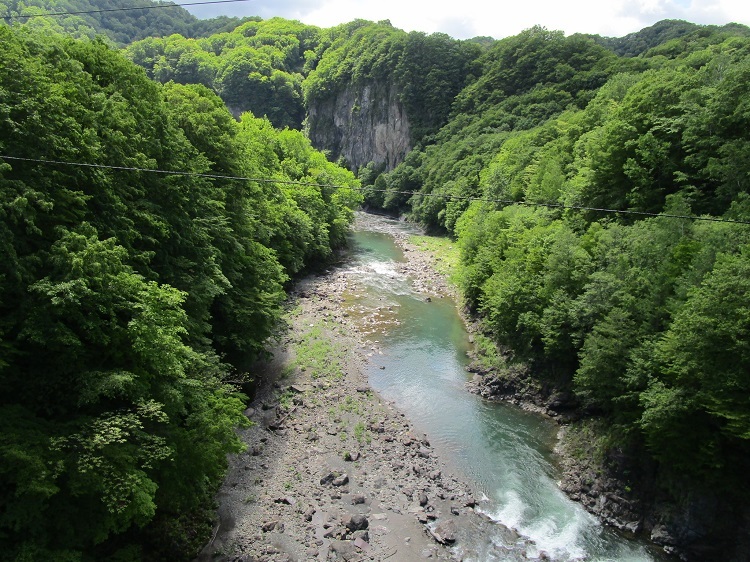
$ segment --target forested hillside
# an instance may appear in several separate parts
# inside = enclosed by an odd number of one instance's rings
[[[412,127],[412,142],[418,142],[429,134],[434,133],[447,121],[454,98],[463,89],[472,73],[479,71],[475,62],[482,50],[478,43],[453,40],[445,34],[426,35],[419,32],[406,33],[391,26],[390,22],[370,22],[358,20],[332,29],[327,33],[327,39],[317,57],[319,61],[303,85],[307,107],[333,96],[343,89],[371,82],[395,86]]]
[[[278,18],[197,21],[179,8],[58,18],[17,18],[44,9],[73,10],[71,4],[5,4],[11,26],[0,27],[0,145],[1,163],[0,378],[6,391],[0,401],[1,540],[19,560],[105,558],[138,543],[171,549],[189,524],[175,516],[205,506],[229,453],[240,446],[231,429],[243,421],[237,388],[277,320],[285,282],[309,265],[324,262],[342,243],[358,197],[354,174],[329,162],[300,131],[360,176],[366,206],[402,215],[456,239],[463,257],[458,276],[469,310],[480,320],[485,385],[568,411],[598,454],[604,470],[620,471],[625,502],[642,502],[643,529],[661,528],[658,540],[696,558],[730,555],[747,514],[746,474],[750,468],[750,137],[750,29],[733,23],[719,28],[668,20],[623,38],[572,35],[535,27],[501,40],[458,41],[441,34],[406,33],[385,22],[354,21],[328,30]],[[383,137],[406,134],[403,153],[346,159],[370,127]],[[109,39],[76,41],[55,32],[86,38],[104,32]],[[107,44],[128,45],[120,55]],[[261,180],[220,179],[213,174]]]
[[[487,337],[500,346],[500,354],[486,353],[487,385],[557,401],[571,393],[563,407],[578,406],[588,419],[602,419],[599,436],[605,459],[627,454],[641,470],[628,476],[629,498],[670,497],[671,513],[656,515],[668,530],[665,544],[710,546],[712,555],[733,553],[750,467],[750,300],[747,283],[750,266],[750,116],[749,103],[750,38],[742,25],[686,33],[653,47],[640,56],[619,58],[591,39],[534,29],[500,41],[484,55],[481,76],[455,99],[451,121],[436,135],[434,144],[414,151],[392,173],[362,177],[370,185],[367,202],[407,214],[431,228],[444,230],[456,237],[463,253],[459,277],[470,308],[482,318]]]
[[[0,538],[4,558],[22,560],[137,559],[143,556],[172,560],[191,557],[207,536],[193,529],[222,477],[227,453],[241,449],[234,430],[245,422],[239,384],[249,379],[248,364],[259,356],[278,318],[286,281],[308,265],[323,264],[342,243],[357,202],[354,175],[328,162],[299,132],[274,130],[268,121],[246,114],[236,122],[216,95],[201,85],[157,85],[141,69],[105,44],[0,27],[0,155],[0,248],[0,380],[3,390],[0,400]],[[257,179],[221,179],[222,175]],[[191,532],[196,544],[184,544]]]
[[[237,116],[248,110],[259,116],[267,116],[275,126],[300,129],[305,115],[301,83],[316,59],[315,51],[322,44],[321,29],[297,22],[276,18],[264,21],[248,21],[228,32],[215,34],[203,39],[190,39],[178,34],[160,38],[148,38],[130,45],[126,50],[127,56],[146,69],[150,77],[162,83],[172,81],[183,84],[202,84],[214,90]]]
[[[63,33],[81,38],[94,38],[97,34],[106,37],[118,46],[124,46],[134,41],[152,36],[161,37],[178,34],[188,37],[202,37],[231,30],[250,18],[236,18],[223,16],[201,21],[183,8],[177,6],[164,8],[150,0],[30,0],[22,2],[15,0],[0,0],[0,9],[6,24],[22,25],[40,32]],[[44,16],[49,13],[62,14],[76,12],[70,15]]]
[[[408,33],[392,27],[388,22],[357,21],[329,29],[323,29],[279,18],[263,21],[249,21],[228,32],[194,40],[175,34],[167,37],[145,39],[129,46],[126,51],[131,60],[147,69],[149,76],[160,82],[201,83],[217,92],[237,116],[247,109],[258,115],[267,115],[275,126],[300,129],[308,109],[313,105],[335,97],[337,93],[352,86],[360,87],[369,82],[381,83],[385,89],[394,85],[413,125],[413,142],[435,131],[447,121],[453,99],[463,87],[481,48],[475,43],[460,42],[441,34]],[[329,124],[314,122],[308,124],[314,131]],[[335,146],[327,146],[337,157],[340,153]],[[431,69],[426,76],[420,76],[424,68]]]
[[[703,38],[714,36],[718,33],[722,33],[726,36],[747,36],[750,30],[745,26],[731,23],[723,26],[703,26],[680,20],[662,20],[654,25],[621,37],[603,37],[596,35],[586,35],[621,56],[632,57],[640,55],[663,44],[671,42],[673,46],[678,45],[687,45]],[[676,38],[683,41],[673,42]]]

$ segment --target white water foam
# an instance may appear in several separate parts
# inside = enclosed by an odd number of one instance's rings
[[[503,500],[496,512],[484,512],[494,521],[502,524],[514,530],[523,538],[527,557],[532,560],[545,558],[557,562],[647,562],[654,560],[642,546],[634,547],[625,543],[611,544],[604,549],[601,539],[602,525],[595,517],[577,506],[573,506],[572,511],[565,510],[557,515],[529,518],[530,510],[516,490],[510,490],[501,493]],[[567,499],[561,497],[560,501],[568,503]]]
[[[398,296],[404,296],[414,294],[407,276],[397,270],[396,263],[392,261],[381,261],[373,260],[354,267],[349,270],[353,275],[358,277],[367,284],[382,291]]]
[[[488,513],[491,519],[513,529],[530,542],[527,546],[527,555],[532,559],[536,559],[544,554],[552,560],[563,562],[571,562],[589,559],[586,550],[579,542],[582,535],[589,529],[599,525],[595,518],[583,510],[575,510],[571,517],[567,517],[563,520],[550,516],[530,518],[529,514],[531,510],[524,502],[519,493],[514,490],[509,490],[502,493],[503,498],[501,507],[494,513]]]

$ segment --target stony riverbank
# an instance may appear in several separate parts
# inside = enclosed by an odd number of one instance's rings
[[[376,311],[353,319],[343,306],[345,293],[357,290],[345,268],[306,279],[297,286],[289,303],[288,326],[279,336],[272,361],[262,367],[268,381],[245,413],[255,425],[241,432],[248,451],[232,458],[229,473],[218,497],[219,511],[214,536],[198,558],[202,561],[363,560],[412,561],[422,559],[463,559],[472,555],[461,538],[467,531],[499,526],[478,514],[475,492],[448,469],[424,435],[417,434],[405,416],[371,390],[364,374],[367,362],[376,362],[380,352],[374,325],[387,330],[388,311]],[[428,255],[409,244],[405,235],[396,240],[409,255],[409,262],[399,265],[426,299],[442,298],[450,293],[449,285],[435,271]],[[502,529],[514,541],[514,532]]]
[[[556,387],[554,382],[541,383],[524,364],[503,365],[502,350],[492,349],[500,360],[488,361],[475,348],[469,369],[474,375],[467,387],[469,391],[491,401],[509,402],[523,409],[545,415],[557,421],[560,427],[556,451],[562,472],[559,485],[562,491],[607,525],[617,529],[627,536],[637,537],[654,545],[664,560],[702,561],[715,560],[750,561],[750,508],[716,492],[710,486],[696,487],[694,483],[673,483],[673,491],[658,485],[658,468],[650,456],[637,449],[626,450],[608,444],[605,428],[601,420],[585,412],[572,393]],[[468,323],[471,329],[480,335],[481,325]]]

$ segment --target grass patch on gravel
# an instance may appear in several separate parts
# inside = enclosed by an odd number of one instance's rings
[[[456,284],[455,276],[458,270],[460,263],[460,252],[456,243],[451,238],[422,235],[411,235],[408,240],[420,249],[430,253],[435,261],[435,268],[440,274],[445,276],[452,284]]]
[[[319,325],[313,325],[300,339],[295,348],[296,357],[293,364],[298,370],[309,372],[312,378],[320,378],[341,379],[343,375],[343,362],[344,350],[329,337]]]

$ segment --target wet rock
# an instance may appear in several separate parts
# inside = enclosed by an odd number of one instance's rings
[[[623,530],[624,530],[631,533],[636,534],[640,532],[642,528],[641,522],[639,521],[633,521],[624,525]]]
[[[569,392],[559,391],[552,394],[548,399],[546,405],[550,410],[557,411],[565,410],[575,408],[578,404],[574,395]]]
[[[438,524],[433,528],[428,529],[430,533],[436,541],[442,544],[450,544],[455,542],[457,537],[457,526],[451,519]]]
[[[653,542],[660,545],[673,545],[676,543],[675,539],[666,526],[662,524],[654,526],[650,537]]]

